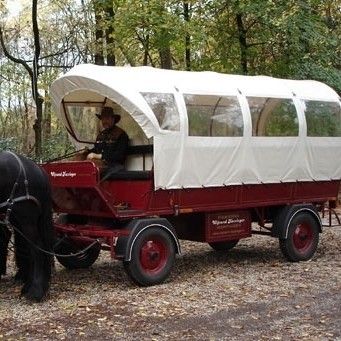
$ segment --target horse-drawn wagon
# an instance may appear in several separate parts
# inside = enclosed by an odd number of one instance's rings
[[[135,282],[141,285],[152,285],[164,281],[170,273],[176,254],[180,253],[179,239],[207,242],[216,250],[230,250],[241,239],[259,233],[278,238],[283,255],[290,261],[308,260],[314,255],[322,228],[319,212],[328,201],[332,206],[337,199],[341,175],[341,109],[339,96],[330,88],[320,82],[284,80],[267,77],[254,77],[227,75],[210,72],[189,72],[153,69],[149,67],[105,67],[90,65],[79,65],[53,83],[51,90],[54,103],[70,136],[77,146],[89,146],[95,142],[99,127],[96,115],[104,105],[112,107],[122,116],[119,124],[127,133],[130,140],[125,168],[101,180],[101,168],[92,161],[63,161],[43,164],[44,169],[48,172],[53,189],[54,211],[60,214],[54,225],[60,240],[58,252],[75,256],[57,259],[68,268],[88,267],[95,262],[101,250],[109,250],[112,258],[123,261],[126,271]],[[76,253],[85,248],[83,253]]]

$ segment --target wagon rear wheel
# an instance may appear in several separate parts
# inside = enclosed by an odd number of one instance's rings
[[[218,242],[208,243],[214,250],[219,251],[228,251],[235,247],[238,244],[239,240],[232,240],[230,241]]]
[[[317,222],[312,215],[306,212],[302,212],[297,214],[292,220],[288,228],[288,234],[286,239],[279,240],[281,250],[283,254],[288,260],[293,262],[309,260],[314,254],[317,248],[319,239],[319,226]]]
[[[137,237],[132,247],[131,260],[129,261],[124,261],[124,267],[127,273],[134,282],[142,286],[147,286],[161,283],[168,277],[174,262],[175,256],[175,250],[173,241],[170,235],[166,231],[156,227],[151,227],[141,232]]]
[[[56,253],[67,256],[69,257],[56,256],[59,263],[68,269],[74,269],[87,268],[91,266],[97,259],[99,255],[100,251],[100,245],[96,244],[82,253],[78,255],[72,256],[72,254],[78,253],[87,246],[81,247],[69,241],[63,241],[58,247]]]

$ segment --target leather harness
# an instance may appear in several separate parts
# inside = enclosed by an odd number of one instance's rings
[[[16,160],[19,165],[19,173],[15,182],[13,185],[9,198],[4,202],[0,203],[0,209],[6,207],[7,207],[4,220],[0,220],[0,223],[4,223],[7,227],[9,224],[9,220],[13,205],[19,202],[30,200],[33,201],[40,209],[41,205],[40,202],[33,196],[29,194],[28,184],[29,185],[25,168],[22,162],[18,156],[14,153],[10,151],[5,151],[12,155]],[[16,197],[15,196],[19,183],[21,175],[23,175],[25,188],[25,195]]]

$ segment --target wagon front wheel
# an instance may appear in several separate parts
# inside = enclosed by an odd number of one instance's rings
[[[296,215],[292,220],[288,228],[287,238],[279,241],[281,250],[284,256],[290,261],[296,262],[309,260],[314,254],[317,248],[318,243],[319,239],[319,226],[316,220],[309,213],[303,212]]]
[[[66,268],[69,269],[82,269],[90,267],[97,259],[99,255],[100,251],[100,245],[96,244],[92,247],[77,255],[73,255],[79,253],[79,252],[86,247],[80,247],[69,241],[64,241],[60,244],[55,252],[61,255],[61,256],[56,255],[58,262]]]
[[[127,273],[134,282],[142,286],[148,286],[162,283],[169,275],[175,259],[175,250],[173,241],[170,235],[166,231],[156,227],[151,227],[141,232],[137,237],[132,247],[131,257],[130,261],[124,261],[124,267]]]

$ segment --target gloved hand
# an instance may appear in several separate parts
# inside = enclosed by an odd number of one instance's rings
[[[90,153],[89,153],[87,157],[88,160],[101,160],[102,158],[102,154]]]

